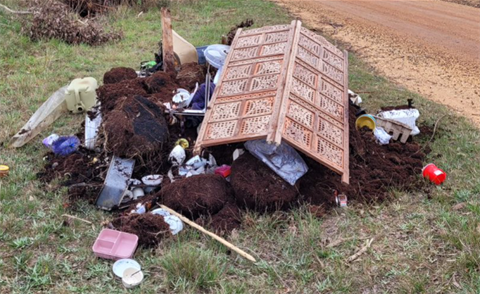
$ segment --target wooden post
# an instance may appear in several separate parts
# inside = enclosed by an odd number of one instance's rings
[[[175,69],[174,59],[173,41],[172,28],[170,10],[167,8],[161,8],[162,20],[162,42],[163,64],[163,68],[164,72],[169,73],[174,73]]]
[[[223,238],[213,233],[208,231],[199,225],[180,214],[164,205],[160,205],[161,208],[167,211],[171,214],[176,216],[184,222],[205,234],[215,239],[227,247],[233,250],[243,257],[253,262],[256,262],[255,258],[241,249],[227,241]]]

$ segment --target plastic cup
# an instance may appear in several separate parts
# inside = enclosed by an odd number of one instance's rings
[[[445,181],[446,177],[446,173],[442,170],[438,168],[435,164],[431,163],[429,164],[428,164],[422,169],[422,173],[423,177],[429,180],[436,185],[440,185],[441,184]]]

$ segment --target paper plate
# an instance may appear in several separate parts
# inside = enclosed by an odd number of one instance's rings
[[[118,260],[114,263],[112,268],[114,273],[117,277],[122,278],[124,271],[128,268],[134,268],[138,270],[142,269],[141,268],[140,264],[134,260],[132,259],[122,259]]]

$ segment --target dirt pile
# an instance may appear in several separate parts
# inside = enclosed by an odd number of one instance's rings
[[[160,6],[161,1],[155,0],[140,0],[142,1],[134,0],[76,0],[61,0],[66,4],[83,17],[91,17],[111,11],[114,7],[119,5],[140,6],[141,9],[146,9],[152,7]]]
[[[118,68],[113,68],[109,71],[104,74],[103,80],[104,84],[115,84],[125,80],[130,80],[135,79],[137,78],[137,74],[135,70],[131,68],[123,67],[116,67]]]
[[[169,139],[169,130],[162,110],[155,104],[151,102],[146,98],[141,96],[135,96],[133,97],[125,97],[118,100],[115,106],[104,118],[103,127],[105,139],[105,150],[121,157],[131,158],[148,154],[162,149]]]
[[[183,64],[180,70],[177,75],[176,79],[178,84],[181,88],[186,89],[190,91],[194,90],[197,83],[201,84],[205,80],[206,68],[196,63],[186,63],[188,64]]]
[[[47,162],[44,167],[44,171],[36,175],[42,182],[49,183],[55,179],[62,179],[61,185],[65,186],[69,186],[68,197],[69,206],[75,204],[77,200],[82,199],[87,200],[90,204],[94,202],[102,186],[104,179],[104,174],[108,167],[107,163],[97,155],[81,147],[77,152],[64,157],[60,156],[56,156],[52,153],[48,153],[45,159]]]
[[[118,99],[125,97],[132,97],[135,95],[145,96],[148,94],[144,88],[144,79],[140,78],[136,78],[131,80],[124,80],[118,83],[114,84],[108,84],[100,86],[97,90],[98,99],[101,103],[102,107],[101,111],[104,116],[115,107]]]
[[[173,77],[166,73],[162,71],[158,71],[153,74],[145,79],[146,88],[149,94],[153,94],[157,93],[160,94],[169,95],[171,99],[174,93],[178,87]]]
[[[288,208],[292,202],[296,201],[298,194],[298,187],[292,186],[286,182],[265,164],[247,152],[241,156],[232,164],[231,171],[231,183],[235,194],[236,202],[239,206],[244,207],[262,212]]]
[[[334,205],[335,201],[334,192],[345,193],[349,199],[369,202],[383,200],[388,197],[390,189],[400,189],[407,190],[414,189],[419,182],[418,178],[421,173],[425,156],[419,144],[410,140],[405,144],[392,140],[389,145],[381,146],[376,143],[373,134],[370,130],[355,130],[355,124],[357,108],[350,106],[350,114],[349,118],[350,132],[350,185],[341,184],[339,176],[325,167],[308,158],[304,158],[309,166],[309,171],[300,180],[300,192],[307,201],[313,204],[325,204]]]
[[[163,216],[150,213],[143,214],[131,214],[127,216],[122,216],[115,219],[110,223],[114,229],[125,232],[137,235],[139,239],[138,242],[139,246],[149,247],[157,245],[162,239],[171,236],[170,227],[164,220]]]
[[[160,190],[159,196],[159,202],[184,215],[193,219],[197,218],[201,215],[213,215],[220,211],[227,203],[233,201],[233,192],[229,183],[221,175],[198,175],[173,182]]]
[[[246,28],[251,27],[254,23],[253,19],[245,19],[247,20],[243,21],[239,24],[231,28],[226,37],[226,41],[225,39],[223,43],[224,43],[227,45],[231,45],[235,36],[236,32],[238,29],[239,28]]]
[[[85,21],[81,21],[76,13],[67,5],[58,1],[52,0],[42,1],[44,0],[36,0],[31,3],[32,16],[24,19],[24,29],[32,40],[53,39],[53,38],[62,40],[69,44],[78,44],[82,43],[90,45],[99,45],[107,42],[120,40],[122,37],[122,33],[113,31],[110,32],[105,30],[106,24],[100,22],[96,19],[90,19]]]

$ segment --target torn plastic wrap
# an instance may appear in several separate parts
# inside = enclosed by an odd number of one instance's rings
[[[283,142],[278,146],[273,144],[269,144],[264,140],[254,140],[252,141],[248,141],[244,144],[246,149],[254,156],[262,161],[280,176],[280,177],[293,186],[297,180],[301,177],[308,171],[308,167],[300,155],[295,150],[295,149]]]

